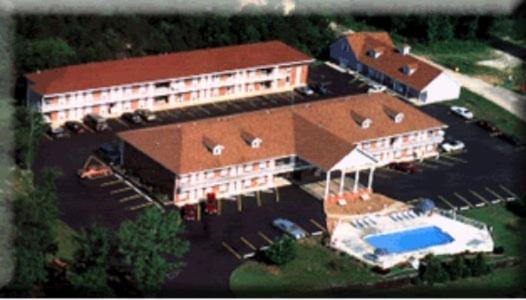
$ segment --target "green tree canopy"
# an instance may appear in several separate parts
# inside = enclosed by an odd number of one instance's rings
[[[270,262],[277,265],[283,265],[293,260],[296,256],[296,243],[293,239],[288,236],[284,235],[279,239],[274,242],[264,253],[264,255],[267,259]]]

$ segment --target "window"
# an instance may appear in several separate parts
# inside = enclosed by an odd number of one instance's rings
[[[222,176],[226,176],[228,172],[228,169],[224,168],[225,169],[221,169],[220,174]]]
[[[219,186],[219,191],[222,192],[226,192],[227,190],[227,185],[225,184],[223,184]]]
[[[253,166],[250,164],[249,164],[245,166],[244,169],[244,170],[248,172],[248,171],[252,171],[253,170]]]
[[[262,161],[264,162],[260,162],[259,164],[259,168],[261,169],[265,169],[266,167],[266,162]]]

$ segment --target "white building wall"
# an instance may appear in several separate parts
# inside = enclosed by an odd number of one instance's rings
[[[424,103],[431,103],[440,101],[451,100],[459,98],[461,89],[461,85],[456,80],[452,78],[444,72],[443,72],[423,89],[421,93],[426,93],[427,95],[426,99],[420,100]]]

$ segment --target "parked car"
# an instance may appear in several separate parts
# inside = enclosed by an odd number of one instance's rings
[[[76,134],[84,133],[86,131],[85,129],[80,122],[74,121],[69,121],[65,122],[65,127],[72,132]]]
[[[105,160],[111,164],[118,164],[120,160],[120,153],[119,149],[115,145],[108,143],[104,143],[99,147],[98,151],[101,157],[101,158]]]
[[[121,115],[121,118],[128,122],[132,124],[142,124],[143,122],[143,121],[140,115],[136,113],[126,112]]]
[[[406,173],[408,173],[413,174],[417,172],[417,168],[415,164],[408,162],[402,162],[400,163],[391,163],[389,166],[389,168]]]
[[[451,106],[450,109],[453,113],[458,115],[467,120],[470,120],[474,118],[474,115],[470,110],[465,107],[459,106]]]
[[[307,233],[297,225],[288,219],[278,218],[274,220],[273,219],[272,225],[287,234],[291,236],[295,239],[301,239],[306,237]]]
[[[155,114],[150,110],[146,109],[138,109],[134,112],[137,114],[146,121],[148,122],[155,121],[157,118]]]
[[[305,96],[310,96],[314,94],[314,92],[310,87],[306,86],[302,87],[299,87],[295,89],[297,92]]]
[[[108,124],[107,123],[106,119],[97,114],[89,114],[84,117],[84,123],[88,126],[94,130],[99,132],[102,131],[109,130],[110,128]]]
[[[207,194],[207,201],[206,201],[204,210],[205,214],[212,215],[214,215],[218,213],[218,208],[217,201],[216,197],[214,193],[209,193],[211,194]]]
[[[329,91],[326,85],[321,83],[316,85],[315,86],[314,88],[317,93],[321,95],[328,95],[329,93]]]
[[[65,131],[63,127],[59,127],[53,128],[54,127],[49,127],[49,128],[47,131],[47,132],[52,138],[57,139],[69,138],[70,136],[70,134],[66,131]]]
[[[510,134],[501,134],[499,137],[499,138],[515,147],[521,147],[521,148],[526,146],[526,143],[520,140],[515,136]]]
[[[487,131],[492,135],[496,135],[500,133],[500,131],[492,122],[485,120],[478,120],[476,123],[479,127]]]
[[[465,144],[462,141],[458,140],[448,140],[444,142],[440,146],[442,150],[447,153],[460,151],[464,149],[465,148]]]
[[[368,93],[380,93],[385,91],[387,87],[379,84],[370,84],[368,89]]]
[[[194,205],[188,204],[183,207],[183,219],[186,221],[195,221],[196,219],[196,210]]]

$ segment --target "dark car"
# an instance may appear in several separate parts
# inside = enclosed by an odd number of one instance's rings
[[[319,94],[322,95],[328,95],[329,93],[329,91],[326,85],[322,84],[318,84],[314,86],[315,91]]]
[[[148,122],[155,121],[157,118],[155,114],[151,110],[145,109],[138,109],[134,112],[137,114],[141,117],[146,121]]]
[[[501,134],[499,137],[499,138],[515,147],[522,147],[526,146],[526,143],[525,143],[517,138],[516,136],[509,134]]]
[[[193,205],[188,204],[184,206],[183,211],[183,219],[187,221],[195,221],[196,219],[196,209],[194,205]]]
[[[500,131],[492,122],[485,120],[478,120],[476,123],[479,127],[487,131],[492,135],[496,135],[500,133]]]
[[[84,123],[89,127],[98,132],[103,131],[109,130],[110,128],[105,119],[99,115],[97,114],[89,114],[84,117]]]
[[[120,160],[120,152],[117,146],[109,143],[104,143],[99,147],[98,151],[101,157],[105,160],[111,164],[118,164]]]
[[[57,139],[69,138],[70,136],[70,134],[66,131],[65,131],[63,127],[58,127],[54,128],[50,127],[49,128],[47,131],[47,132],[52,138]]]
[[[128,122],[132,124],[142,124],[143,122],[143,121],[140,115],[136,113],[126,112],[127,113],[123,113],[121,117]]]
[[[85,129],[80,122],[74,121],[68,121],[65,123],[65,127],[72,132],[76,134],[83,133],[85,132]]]
[[[406,162],[402,162],[400,163],[391,163],[389,166],[389,168],[402,172],[406,173],[413,174],[417,172],[417,166],[412,163]]]

